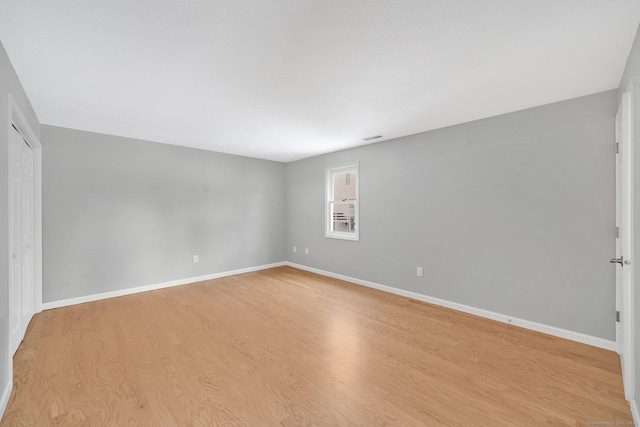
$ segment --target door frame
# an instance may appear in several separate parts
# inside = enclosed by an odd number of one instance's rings
[[[616,200],[616,209],[621,208],[621,221],[629,227],[622,227],[623,237],[622,254],[626,257],[624,264],[616,273],[622,275],[620,288],[616,285],[616,301],[616,309],[621,312],[620,324],[621,328],[616,327],[616,340],[618,352],[621,356],[622,371],[625,399],[631,401],[635,398],[635,368],[634,297],[634,285],[635,281],[634,262],[634,132],[634,87],[631,83],[625,90],[619,100],[618,114],[616,116],[616,130],[620,133],[616,137],[616,142],[619,141],[623,172],[621,179],[621,190],[622,202],[619,206]],[[618,162],[616,158],[616,169]]]
[[[25,139],[33,150],[34,158],[34,226],[34,315],[42,311],[42,145],[12,94],[9,94],[8,99],[7,147],[8,151],[8,213],[13,211],[13,188],[12,184],[14,177],[13,169],[11,165],[11,140],[10,133],[14,131],[11,127],[15,126]],[[8,262],[11,263],[13,225],[11,223],[11,215],[8,215],[8,238],[9,249],[8,254]],[[8,367],[9,378],[13,377],[13,356],[10,345],[8,345]],[[10,319],[14,309],[9,303],[8,312]],[[10,268],[8,277],[10,285],[12,278],[12,273]],[[12,379],[9,385],[11,390],[13,383]],[[8,291],[11,292],[11,284]],[[8,301],[12,301],[9,295]],[[7,328],[11,327],[8,322]]]

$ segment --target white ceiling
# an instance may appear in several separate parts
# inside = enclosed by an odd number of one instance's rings
[[[289,161],[364,144],[363,138],[383,134],[379,141],[611,89],[618,86],[640,18],[640,0],[123,0],[0,0],[0,38],[42,123],[280,161]]]

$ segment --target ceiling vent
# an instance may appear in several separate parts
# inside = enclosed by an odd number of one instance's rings
[[[377,136],[374,136],[363,138],[363,141],[369,141],[381,138],[383,136],[379,135],[375,135]]]

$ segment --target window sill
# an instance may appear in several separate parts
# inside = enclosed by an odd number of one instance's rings
[[[326,233],[324,238],[329,238],[343,240],[355,241],[359,241],[359,236],[358,234],[348,233]]]

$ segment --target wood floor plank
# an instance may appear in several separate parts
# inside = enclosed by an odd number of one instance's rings
[[[629,406],[624,402],[619,358],[615,353],[287,267],[273,269],[46,311],[35,316],[14,358],[14,388],[0,427],[11,426],[432,426],[501,426],[626,424],[632,422]]]

